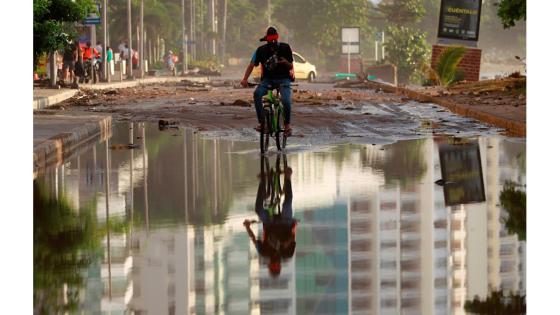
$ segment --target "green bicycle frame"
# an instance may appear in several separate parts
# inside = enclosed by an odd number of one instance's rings
[[[273,183],[272,183],[274,187],[273,190],[275,192],[275,196],[271,196],[272,200],[272,202],[266,209],[266,210],[270,216],[274,216],[275,208],[279,208],[280,200],[280,196],[284,194],[283,193],[280,181],[280,174],[279,170],[277,171],[273,171]]]
[[[276,130],[278,126],[278,121],[281,114],[283,115],[283,109],[281,104],[278,99],[274,96],[273,91],[274,90],[269,90],[267,96],[269,101],[272,106],[274,111],[274,115],[272,117],[272,123],[271,121],[272,127],[272,132],[275,132],[280,130]]]

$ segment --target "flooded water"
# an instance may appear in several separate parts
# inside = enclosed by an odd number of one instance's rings
[[[496,136],[465,139],[437,138],[401,141],[386,145],[333,145],[306,151],[288,149],[287,155],[258,155],[258,143],[204,138],[185,130],[160,131],[156,125],[123,123],[115,125],[112,136],[84,150],[60,166],[46,171],[34,180],[34,308],[36,313],[110,314],[465,314],[465,303],[477,296],[483,299],[493,291],[526,295],[525,208],[517,209],[525,189],[525,142]],[[130,142],[140,145],[134,149],[123,148]]]

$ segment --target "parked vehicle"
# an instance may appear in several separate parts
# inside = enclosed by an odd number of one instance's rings
[[[294,67],[295,77],[298,80],[307,80],[312,83],[317,77],[317,71],[315,65],[310,63],[302,56],[298,52],[293,52],[294,64],[293,62]],[[253,78],[255,81],[259,81],[261,76],[261,66],[255,67],[252,73]]]

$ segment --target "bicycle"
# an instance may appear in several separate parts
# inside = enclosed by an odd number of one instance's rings
[[[286,176],[292,173],[288,165],[286,155],[282,153],[282,159],[278,154],[276,157],[275,165],[271,167],[267,156],[261,156],[260,169],[261,185],[264,185],[262,192],[259,188],[260,200],[263,211],[269,215],[267,216],[273,220],[271,221],[282,220],[283,209],[281,207],[283,196],[284,202],[289,195],[291,197],[291,184],[287,192],[285,187],[283,187],[281,180],[281,176],[284,175],[284,183],[286,183]],[[248,220],[250,224],[257,223],[262,223],[262,221],[252,220]],[[291,204],[291,198],[289,203]]]
[[[282,151],[286,147],[288,135],[285,133],[284,124],[285,117],[284,108],[279,96],[279,86],[268,85],[267,88],[268,92],[263,103],[264,125],[260,132],[260,150],[262,155],[268,151],[269,141],[270,137],[274,137],[276,145],[278,151]],[[248,86],[256,86],[259,84],[253,83],[248,83]],[[282,133],[282,141],[280,141],[280,133]],[[290,86],[297,86],[297,84],[290,84]]]

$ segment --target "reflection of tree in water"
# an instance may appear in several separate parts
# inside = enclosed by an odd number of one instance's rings
[[[526,167],[526,146],[519,143],[508,141],[501,141],[501,145],[503,148],[504,154],[502,154],[503,158],[504,158],[507,165],[515,169],[519,169],[521,174],[525,177]]]
[[[526,314],[526,304],[525,295],[522,295],[510,293],[506,296],[502,290],[491,292],[489,296],[484,300],[482,300],[477,296],[472,300],[466,300],[464,307],[465,311],[473,314],[512,315],[517,315]]]
[[[39,314],[55,313],[76,310],[79,305],[78,290],[84,283],[83,272],[100,254],[102,233],[100,233],[97,225],[95,201],[79,211],[71,207],[65,196],[61,196],[58,200],[52,196],[45,195],[44,188],[38,182],[34,180],[34,308]],[[66,296],[62,295],[64,285],[68,287]],[[62,302],[67,299],[67,303]]]
[[[400,141],[390,145],[384,146],[385,150],[382,156],[375,155],[364,158],[362,153],[362,161],[370,166],[374,169],[378,169],[382,170],[385,177],[385,184],[399,183],[402,188],[407,188],[420,180],[427,170],[426,163],[422,149],[425,139],[420,140]]]
[[[522,241],[526,241],[526,192],[516,189],[515,183],[507,180],[500,194],[500,203],[507,213],[508,214],[504,221],[507,231],[518,235],[518,239]]]

